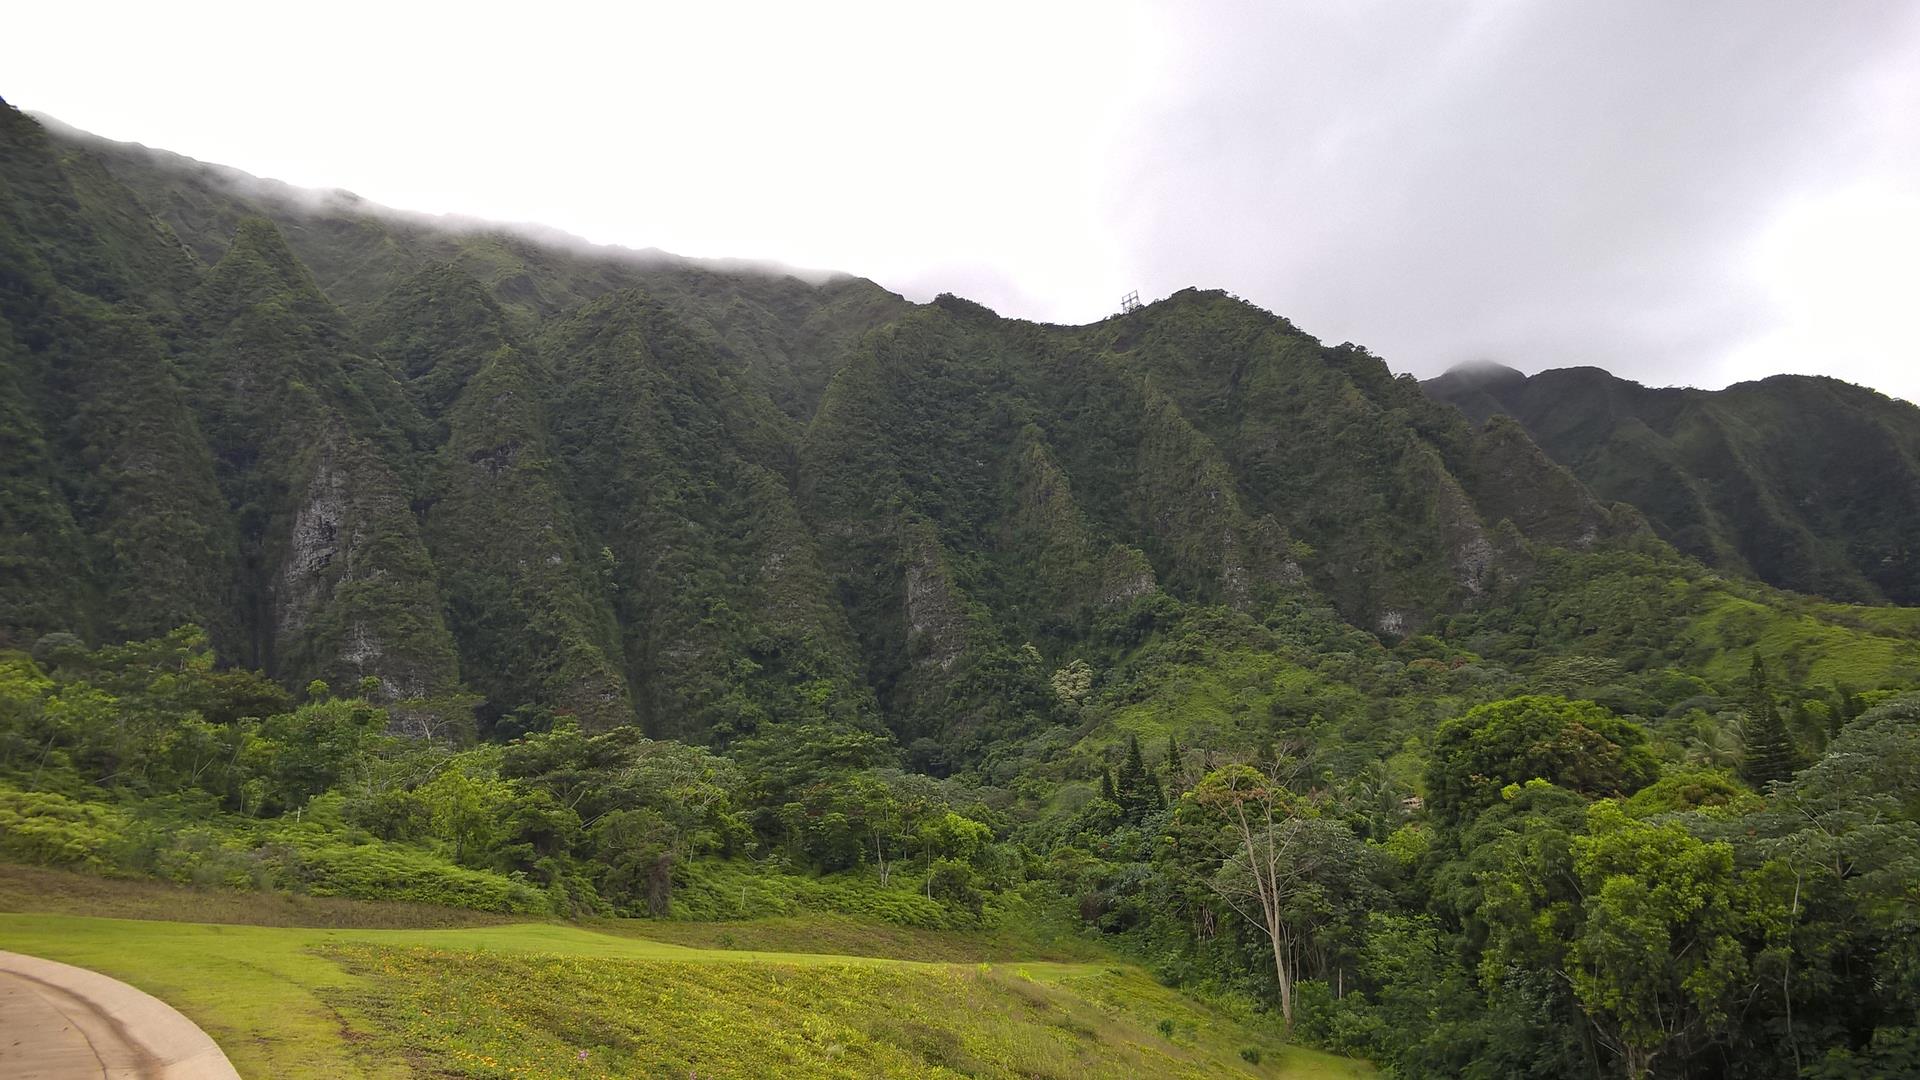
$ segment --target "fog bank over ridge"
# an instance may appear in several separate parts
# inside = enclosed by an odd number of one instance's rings
[[[1920,236],[1920,8],[1856,0],[1817,7],[1775,0],[1672,5],[1643,0],[1593,7],[1504,3],[1101,4],[977,5],[968,15],[859,2],[796,11],[743,2],[670,10],[554,3],[536,20],[482,6],[458,20],[348,1],[323,23],[209,2],[195,20],[148,8],[115,12],[116,34],[98,38],[85,11],[50,6],[21,14],[0,49],[10,100],[112,138],[137,140],[307,187],[351,189],[376,203],[487,221],[538,222],[589,241],[707,256],[738,254],[862,275],[919,302],[950,291],[1023,319],[1083,324],[1116,311],[1120,295],[1165,296],[1193,284],[1225,287],[1331,341],[1360,341],[1400,370],[1431,378],[1461,360],[1487,356],[1529,371],[1592,364],[1643,383],[1718,387],[1779,372],[1829,375],[1920,399],[1920,330],[1906,317]],[[473,93],[472,57],[511,57],[510,75],[488,94]],[[340,54],[395,74],[377,87],[338,79]],[[88,40],[92,64],[75,66],[36,42]],[[258,49],[277,30],[303,49]]]

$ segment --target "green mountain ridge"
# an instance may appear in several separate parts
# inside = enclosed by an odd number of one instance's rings
[[[1826,377],[1781,375],[1716,391],[1646,387],[1593,368],[1555,369],[1528,377],[1510,368],[1483,365],[1458,369],[1422,384],[1433,398],[1456,405],[1477,423],[1495,416],[1512,417],[1556,461],[1570,469],[1598,495],[1635,505],[1660,535],[1682,551],[1728,571],[1751,575],[1783,588],[1857,602],[1920,603],[1920,555],[1911,538],[1920,533],[1920,407]]]
[[[153,603],[209,627],[221,652],[288,682],[378,680],[387,700],[432,701],[478,689],[483,723],[525,707],[566,711],[597,727],[635,720],[656,733],[728,741],[770,721],[886,722],[898,736],[967,744],[1048,723],[1045,692],[1030,709],[982,697],[980,679],[1036,680],[1015,658],[1024,644],[1069,647],[1094,614],[1157,594],[1255,611],[1283,598],[1324,606],[1391,638],[1520,586],[1536,544],[1590,546],[1635,530],[1633,516],[1603,507],[1512,432],[1477,434],[1359,347],[1328,348],[1277,318],[1218,292],[1182,292],[1131,317],[1071,328],[1010,321],[955,297],[916,307],[860,279],[724,271],[663,255],[561,247],[509,230],[449,227],[335,195],[319,197],[157,151],[56,131],[10,111],[9,200],[46,268],[44,289],[151,324],[169,351],[157,389],[192,406],[165,425],[205,491],[208,460],[228,512],[198,515],[218,556],[195,569],[223,580],[166,590]],[[86,605],[50,597],[25,606],[6,634],[19,645],[56,630],[97,638],[109,623],[74,617]],[[50,504],[31,537],[89,528]],[[34,416],[66,423],[87,404],[38,402]],[[99,568],[35,576],[111,589]],[[31,218],[48,204],[71,210],[52,224]]]
[[[1280,607],[1342,620],[1390,642],[1524,601],[1547,553],[1641,549],[1654,528],[1687,547],[1659,500],[1633,485],[1579,480],[1560,439],[1535,435],[1488,404],[1526,381],[1492,374],[1462,415],[1358,345],[1329,346],[1227,293],[1187,290],[1128,315],[1073,328],[1010,320],[954,296],[915,306],[859,278],[740,271],[386,211],[339,193],[318,196],[168,154],[41,125],[9,109],[8,234],[30,272],[9,321],[22,374],[15,397],[18,581],[4,636],[18,647],[60,630],[103,641],[197,621],[231,661],[263,667],[287,685],[372,683],[429,727],[477,705],[481,727],[564,713],[596,730],[636,722],[653,734],[724,744],[778,723],[884,730],[927,760],[965,761],[1063,722],[1046,674],[1089,646],[1094,627],[1164,598],[1262,616]],[[134,449],[174,478],[161,487],[82,463]],[[95,377],[64,355],[97,338],[126,375]],[[109,426],[137,375],[144,409],[137,432]],[[117,534],[164,524],[170,529],[136,545]],[[50,305],[85,324],[45,328]]]

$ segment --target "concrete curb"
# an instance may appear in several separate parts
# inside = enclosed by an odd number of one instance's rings
[[[236,1071],[212,1038],[173,1007],[133,987],[93,971],[27,955],[0,951],[0,984],[9,984],[4,1004],[11,1019],[0,1052],[0,1072],[29,1071],[48,1077],[100,1077],[106,1080],[240,1080]]]

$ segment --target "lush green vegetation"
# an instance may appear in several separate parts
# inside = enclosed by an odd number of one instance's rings
[[[1611,486],[1525,416],[1475,427],[1357,345],[1330,347],[1226,293],[1192,291],[1086,328],[1026,325],[952,296],[918,308],[857,280],[814,282],[424,222],[38,126],[0,108],[0,858],[98,875],[130,911],[156,880],[209,891],[245,922],[334,924],[367,900],[397,926],[433,924],[432,909],[606,927],[388,938],[259,937],[308,1010],[332,1009],[422,1070],[475,1076],[622,1069],[1086,1075],[1310,1069],[1312,1043],[1402,1076],[1863,1076],[1901,1072],[1917,1044],[1915,720],[1920,614],[1839,601],[1901,596],[1886,542],[1900,507],[1825,506],[1816,538],[1860,532],[1846,560],[1702,507],[1786,561],[1689,528],[1661,492]],[[991,969],[808,968],[783,955],[820,949],[993,965]],[[1780,475],[1788,448],[1722,439],[1743,476]],[[1903,447],[1913,419],[1876,406],[1859,411]],[[61,923],[95,959],[113,934]],[[1740,576],[1749,571],[1824,593],[1798,596]],[[1775,510],[1802,488],[1767,480]]]
[[[1631,503],[1679,549],[1733,572],[1751,573],[1774,585],[1843,600],[1920,603],[1920,565],[1909,539],[1920,525],[1920,414],[1912,404],[1830,378],[1782,375],[1717,391],[1645,387],[1594,368],[1551,370],[1529,377],[1511,369],[1485,365],[1458,369],[1424,384],[1430,396],[1458,406],[1477,422],[1496,415],[1514,417],[1552,458],[1571,469],[1599,496]]]
[[[1221,609],[1161,612],[1168,625],[1117,664],[1057,680],[1081,718],[1069,741],[1016,741],[988,774],[941,780],[882,767],[804,727],[794,744],[759,735],[724,755],[619,729],[591,736],[568,724],[469,749],[391,734],[383,707],[313,689],[303,705],[260,676],[218,669],[199,633],[89,651],[63,640],[0,667],[0,847],[9,858],[211,887],[401,901],[550,916],[649,915],[611,929],[741,955],[799,947],[1044,967],[1044,957],[1085,958],[1100,940],[1214,1005],[1410,1076],[1498,1071],[1698,1073],[1715,1062],[1794,1052],[1835,1076],[1897,1063],[1909,1009],[1901,949],[1920,844],[1920,790],[1911,791],[1920,704],[1782,687],[1760,662],[1727,695],[1673,669],[1635,675],[1599,658],[1557,657],[1524,676],[1431,639],[1353,653],[1325,647],[1344,632],[1308,618],[1289,634]],[[671,978],[678,1009],[718,1008],[758,976],[448,956],[417,935],[390,947],[327,954],[381,992],[354,999],[378,1028],[448,1062],[518,1061],[551,1068],[579,1039],[550,1008],[517,1025],[465,1016],[468,982],[499,986],[495,999],[610,1010],[628,987]],[[807,991],[846,1001],[849,1019],[797,1044],[728,1028],[685,1052],[716,1054],[736,1036],[783,1058],[737,1058],[737,1068],[892,1068],[973,1062],[985,1068],[1138,1069],[1160,1058],[1094,1058],[1067,1036],[913,1035],[916,1011],[948,995],[1075,1016],[1074,1007],[1021,1004],[1004,972],[993,980],[879,986],[828,978]],[[638,1068],[672,1014],[621,1007],[599,1025],[601,1060]],[[1075,995],[1147,993],[1138,975],[1070,985]],[[864,991],[884,992],[900,1011],[854,1010]],[[1504,695],[1528,681],[1585,694]],[[427,920],[401,905],[378,917],[403,926]],[[447,973],[447,984],[422,983],[419,964]],[[1138,716],[1160,718],[1143,747]],[[1158,989],[1146,1011],[1175,1009]]]
[[[530,914],[669,914],[737,918],[819,908],[927,928],[979,921],[985,894],[1017,881],[1020,872],[994,844],[977,795],[953,783],[860,766],[864,746],[749,743],[735,760],[679,743],[648,740],[630,726],[592,737],[567,723],[508,744],[463,750],[388,732],[390,715],[366,700],[334,698],[318,683],[298,708],[271,681],[216,669],[204,635],[188,630],[155,641],[89,652],[51,641],[41,663],[17,654],[0,661],[0,853],[36,863],[141,872],[185,883],[292,889],[316,895],[398,900]],[[846,872],[869,861],[904,864],[877,882]]]

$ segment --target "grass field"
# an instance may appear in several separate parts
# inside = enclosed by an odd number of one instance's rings
[[[1707,660],[1702,666],[1706,677],[1723,685],[1738,685],[1747,675],[1753,654],[1758,651],[1778,678],[1807,686],[1846,686],[1858,689],[1910,685],[1920,674],[1920,626],[1910,610],[1811,603],[1796,611],[1781,610],[1733,595],[1723,595],[1695,619],[1688,634],[1693,645]]]
[[[898,952],[896,957],[826,954],[858,930],[829,919],[810,935],[804,919],[711,925],[713,939],[668,923],[687,939],[733,947],[699,948],[559,923],[435,926],[432,909],[333,901],[318,912],[326,926],[262,925],[285,917],[285,899],[105,881],[99,896],[86,897],[88,877],[0,868],[0,946],[104,971],[166,999],[208,1029],[247,1077],[824,1077],[1147,1077],[1257,1076],[1303,1080],[1371,1075],[1363,1064],[1284,1045],[1266,1018],[1234,1018],[1159,985],[1135,967],[1114,962],[929,963],[916,958],[962,956],[966,936],[946,931],[870,935],[867,951]],[[1006,952],[1015,942],[986,938],[971,955]],[[104,907],[167,918],[117,918],[85,913]],[[226,923],[176,921],[198,906]],[[770,943],[806,945],[814,952],[754,948]]]

